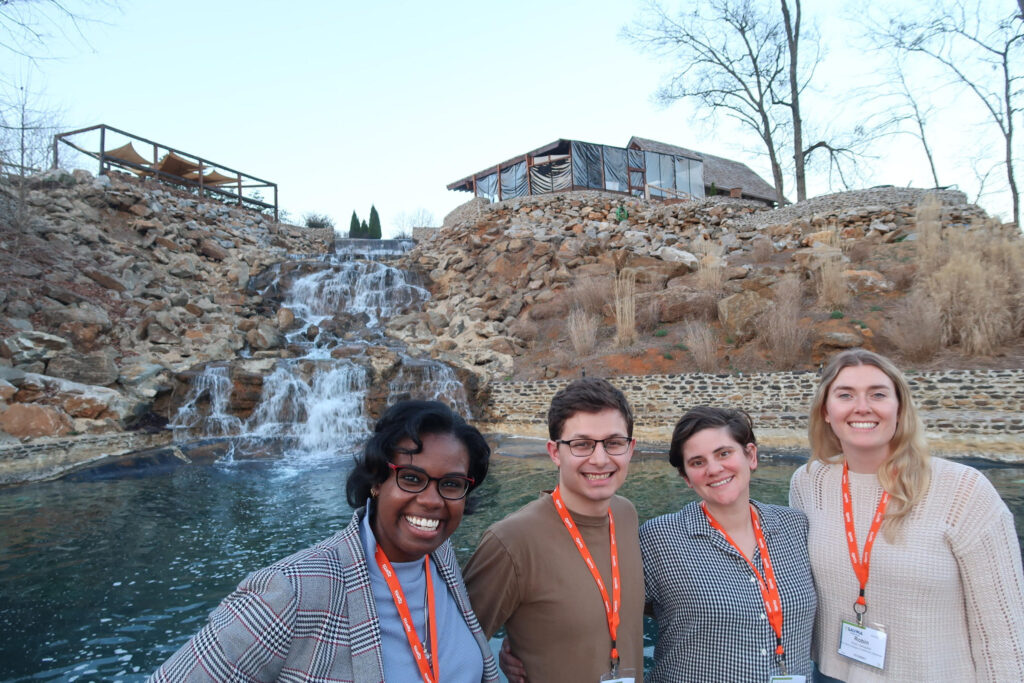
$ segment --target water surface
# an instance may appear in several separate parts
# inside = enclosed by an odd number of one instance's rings
[[[0,681],[140,681],[202,626],[210,610],[248,573],[322,540],[347,524],[352,512],[343,497],[348,458],[337,457],[311,462],[282,460],[145,470],[129,477],[55,482],[0,490]],[[463,563],[488,525],[555,485],[554,465],[545,457],[542,440],[504,439],[498,456],[480,493],[480,513],[467,516],[452,540]],[[634,501],[642,520],[678,509],[695,497],[659,452],[637,455],[622,493]],[[784,504],[790,475],[803,458],[781,456],[763,460],[752,482],[754,498]],[[1024,530],[1024,468],[982,466],[1015,514],[1019,536]]]

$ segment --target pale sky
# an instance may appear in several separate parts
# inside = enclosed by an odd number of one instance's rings
[[[37,60],[32,85],[45,87],[45,98],[63,111],[67,129],[104,123],[277,183],[281,205],[297,223],[306,212],[326,213],[345,231],[353,209],[364,219],[375,204],[387,237],[400,213],[426,209],[439,221],[472,195],[445,190],[446,184],[562,137],[623,147],[633,134],[743,161],[770,182],[770,171],[755,142],[724,121],[711,126],[696,119],[691,106],[681,103],[663,109],[650,98],[671,64],[642,53],[620,36],[620,29],[636,17],[639,5],[631,0],[526,0],[502,4],[460,0],[433,3],[380,0],[374,3],[332,2],[197,1],[145,2],[122,0],[120,7],[83,10],[101,15],[104,22],[82,26],[86,41],[51,41],[53,59]],[[893,140],[862,165],[859,185],[932,185],[924,157],[909,140]],[[871,57],[850,48],[847,33],[829,49],[822,88],[863,79]],[[946,149],[939,178],[945,184],[958,183],[974,200],[974,177],[962,176],[964,149]],[[820,125],[836,125],[849,108],[847,99],[814,101],[832,95],[809,93],[804,114],[818,106]],[[963,102],[957,112],[947,111],[941,123],[950,136],[979,136],[966,120]],[[993,195],[980,202],[991,211],[1009,215],[1007,196]],[[831,191],[821,175],[808,181],[811,196]],[[816,20],[828,31],[842,25],[839,15],[822,15]],[[786,195],[796,195],[789,179]]]

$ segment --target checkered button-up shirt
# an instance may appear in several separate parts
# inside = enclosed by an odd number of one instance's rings
[[[772,675],[782,675],[775,657],[775,635],[768,621],[758,584],[746,560],[709,524],[697,501],[679,511],[649,520],[640,527],[640,541],[644,567],[646,600],[652,603],[658,626],[654,669],[647,678],[648,683],[698,682],[707,683],[767,682]],[[816,602],[807,549],[808,524],[805,516],[798,510],[753,501],[759,512],[783,607],[783,637],[788,673],[811,677],[811,639]],[[753,563],[763,572],[760,554],[756,549]]]

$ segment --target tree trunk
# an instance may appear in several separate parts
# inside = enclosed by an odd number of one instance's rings
[[[792,113],[794,161],[797,201],[806,200],[805,157],[802,140],[802,120],[799,103],[798,61],[799,39],[801,16],[800,0],[795,0],[796,19],[795,24],[791,19],[789,8],[786,0],[781,0],[781,7],[783,15],[789,54],[790,109]]]

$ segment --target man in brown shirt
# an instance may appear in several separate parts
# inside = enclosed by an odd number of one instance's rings
[[[638,517],[631,502],[615,494],[625,479],[634,448],[632,412],[623,394],[604,379],[586,378],[572,382],[554,395],[548,414],[549,438],[546,449],[558,469],[558,487],[488,528],[463,573],[473,608],[488,638],[504,625],[512,654],[521,661],[530,683],[580,681],[596,683],[609,672],[626,679],[642,680],[643,656],[642,616],[644,604],[643,572],[638,539]],[[620,581],[614,580],[612,527]],[[594,571],[587,567],[586,555],[592,558]],[[515,672],[507,671],[514,683],[518,678]]]

